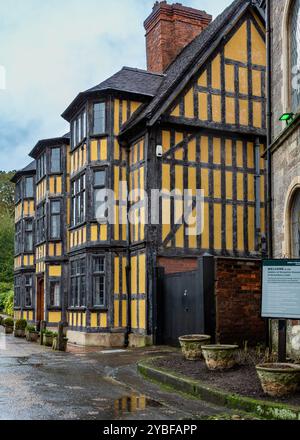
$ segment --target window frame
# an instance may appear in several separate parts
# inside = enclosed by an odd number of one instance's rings
[[[48,305],[49,309],[54,310],[61,309],[62,307],[62,285],[61,278],[55,277],[51,277],[48,282],[49,284],[49,290]],[[54,284],[58,284],[59,286],[59,299],[58,304],[51,304],[51,286]]]
[[[33,275],[31,275],[25,274],[25,280],[24,285],[25,289],[24,300],[24,307],[27,309],[32,309],[33,307],[33,300],[34,290]],[[28,288],[29,288],[31,292],[30,297],[30,305],[27,304],[27,292]],[[29,283],[27,283],[27,278],[30,278],[31,282]]]
[[[32,254],[34,250],[34,223],[33,219],[25,219],[24,222],[24,253],[28,253]],[[29,235],[31,235],[32,248],[31,246],[30,250],[27,246],[27,240]],[[27,225],[30,223],[31,225],[31,230],[30,228],[29,230]]]
[[[87,275],[86,271],[87,265],[87,261],[86,256],[74,259],[70,261],[70,269],[69,300],[68,309],[86,309],[87,305],[87,294],[86,283]],[[75,281],[75,291],[73,291],[74,283]],[[72,270],[75,265],[75,271]]]
[[[22,275],[18,275],[14,277],[14,308],[17,309],[21,309],[22,305],[21,303],[22,291]]]
[[[71,228],[75,228],[85,223],[86,221],[86,199],[87,195],[86,184],[86,174],[87,173],[83,172],[71,181]],[[78,188],[80,184],[80,190]]]
[[[62,212],[62,200],[60,199],[51,199],[50,201],[49,214],[49,239],[52,241],[61,241],[62,237],[62,220],[61,216]],[[59,235],[55,237],[52,233],[52,229],[53,223],[52,225],[53,218],[58,218],[59,231]],[[59,203],[59,212],[52,212],[52,207],[55,203]]]
[[[107,170],[106,168],[94,168],[93,171],[93,196],[92,200],[93,206],[92,211],[93,209],[93,219],[101,223],[107,223],[107,217],[103,217],[103,219],[99,218],[99,220],[96,215],[96,199],[95,201],[96,194],[96,190],[100,190],[108,188],[107,187],[107,179],[108,175]],[[102,185],[96,184],[96,173],[97,173],[102,171],[105,175],[104,184]]]
[[[22,243],[23,245],[22,234],[22,224],[23,222],[21,218],[15,225],[15,248],[14,250],[16,255],[22,254],[23,250]]]
[[[24,198],[29,199],[33,199],[34,197],[34,177],[32,176],[26,176],[24,182]],[[32,191],[30,195],[28,195],[27,188],[27,181],[30,180],[32,181]]]
[[[97,137],[98,136],[102,136],[106,134],[107,132],[107,123],[108,119],[107,114],[107,104],[105,100],[101,100],[97,101],[94,101],[92,104],[92,117],[91,132],[91,136]],[[104,113],[103,111],[104,117],[103,130],[101,131],[96,131],[95,128],[95,106],[101,104],[104,106]]]
[[[45,150],[38,158],[36,161],[36,170],[37,182],[41,181],[47,174],[47,153]]]
[[[87,107],[85,106],[75,115],[70,124],[71,142],[71,148],[72,152],[74,150],[86,140],[88,131],[88,126]]]
[[[106,258],[105,254],[93,254],[91,259],[92,267],[92,275],[91,273],[92,281],[91,279],[92,287],[92,309],[98,310],[102,310],[107,308],[107,298],[106,277]],[[96,292],[96,280],[98,277],[103,278],[103,303],[101,304],[96,304],[95,298]],[[97,271],[96,269],[95,260],[98,259],[103,259],[103,270],[101,271]]]
[[[55,175],[60,174],[62,174],[62,150],[61,146],[54,146],[52,147],[51,147],[49,152],[50,162],[50,169],[49,174]],[[54,150],[59,150],[59,170],[53,170],[52,167],[53,161],[52,163],[53,158],[52,154]]]
[[[47,212],[46,211],[46,202],[44,201],[37,207],[36,214],[36,233],[37,245],[46,241],[46,231],[47,233],[46,216]],[[40,210],[44,210],[43,211],[42,215],[40,215]]]

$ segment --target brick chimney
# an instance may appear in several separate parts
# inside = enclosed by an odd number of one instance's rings
[[[179,3],[169,4],[165,1],[157,1],[154,5],[152,12],[144,23],[146,34],[147,68],[151,72],[163,73],[184,47],[188,44],[205,29],[212,20],[212,16],[203,11],[188,7],[186,7]]]

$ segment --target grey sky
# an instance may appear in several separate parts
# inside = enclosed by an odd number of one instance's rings
[[[23,168],[31,159],[26,155],[39,139],[58,136],[68,131],[68,126],[60,115],[78,93],[97,84],[125,65],[134,67],[145,68],[145,49],[143,21],[150,13],[155,0],[46,0],[0,0],[0,66],[4,66],[6,71],[6,90],[0,90],[0,171]],[[204,10],[216,17],[232,0],[181,0],[182,4]]]

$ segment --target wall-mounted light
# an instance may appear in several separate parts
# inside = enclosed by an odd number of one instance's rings
[[[292,113],[285,113],[278,119],[281,121],[285,121],[287,126],[293,121],[294,117],[294,113],[290,112]]]

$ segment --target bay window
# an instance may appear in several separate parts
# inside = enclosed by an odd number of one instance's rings
[[[39,243],[45,241],[46,235],[46,208],[45,203],[42,203],[37,209],[37,224],[36,222],[37,228],[37,242]]]
[[[34,196],[34,181],[33,177],[27,177],[25,180],[25,198],[33,198]]]
[[[39,180],[43,178],[46,174],[46,153],[43,153],[37,160],[37,180]]]
[[[87,117],[86,110],[84,110],[72,121],[71,126],[71,139],[72,149],[73,149],[78,145],[86,138],[87,130]]]

